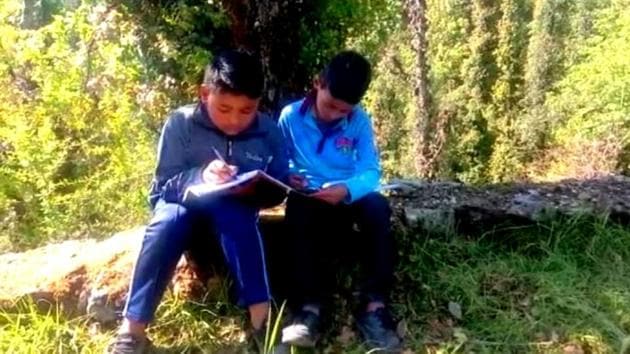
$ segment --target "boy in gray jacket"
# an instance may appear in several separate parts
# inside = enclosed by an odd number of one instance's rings
[[[231,196],[218,197],[200,206],[184,206],[183,195],[188,186],[202,182],[219,184],[228,181],[236,174],[263,168],[275,178],[286,181],[288,173],[287,154],[281,133],[273,120],[258,114],[257,110],[263,87],[263,76],[260,62],[250,55],[239,51],[226,51],[217,56],[207,68],[199,93],[200,101],[195,105],[181,107],[169,116],[163,128],[158,147],[157,166],[150,193],[153,216],[146,229],[142,247],[134,268],[122,325],[110,351],[114,353],[143,353],[150,345],[144,331],[150,322],[181,255],[190,245],[191,239],[197,237],[217,237],[238,291],[239,304],[248,308],[254,337],[259,337],[269,309],[270,292],[262,240],[257,227],[258,208],[246,200]]]

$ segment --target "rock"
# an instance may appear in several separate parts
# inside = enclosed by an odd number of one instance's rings
[[[96,321],[104,325],[110,325],[116,321],[124,304],[131,272],[140,246],[144,228],[137,228],[116,234],[110,238],[102,241],[91,240],[71,241],[54,244],[19,254],[15,253],[0,256],[0,307],[8,311],[21,299],[29,299],[44,308],[60,303],[65,313],[69,315],[87,314]],[[191,270],[185,263],[177,268],[175,277],[182,286],[180,279],[187,279],[191,277],[182,275]]]
[[[498,224],[511,223],[518,225],[525,225],[537,223],[559,215],[596,214],[600,216],[609,216],[610,220],[630,226],[630,178],[625,176],[607,176],[601,178],[586,180],[567,180],[550,183],[519,183],[478,187],[454,183],[399,180],[387,192],[396,215],[405,215],[407,223],[411,225],[418,225],[430,231],[456,230],[463,233],[487,231]]]
[[[107,325],[115,323],[118,318],[116,310],[113,306],[108,306],[108,301],[109,295],[107,291],[103,289],[93,288],[88,296],[86,312],[89,317],[98,323]]]
[[[616,175],[612,177],[616,182],[621,183],[630,183],[630,176],[618,175]]]
[[[107,239],[100,241],[90,239],[66,241],[19,253],[11,253],[0,255],[0,309],[11,312],[21,300],[30,300],[39,305],[42,310],[53,308],[58,304],[65,314],[71,316],[87,314],[91,319],[103,326],[111,326],[119,319],[125,302],[132,271],[144,234],[144,227],[139,227],[134,229],[118,233]],[[200,299],[205,293],[210,273],[207,269],[199,269],[192,257],[182,257],[177,266],[169,288],[179,297],[191,299]],[[261,231],[277,233],[274,228],[283,217],[283,208],[261,212]]]
[[[513,197],[507,210],[506,211],[508,214],[512,214],[529,218],[533,220],[537,219],[543,211],[545,207],[544,200],[540,196],[538,192],[534,190],[531,190],[527,193],[518,193]]]
[[[578,200],[585,201],[590,199],[590,194],[586,192],[582,192],[578,194]]]
[[[127,287],[129,273],[137,254],[144,228],[138,228],[119,233],[104,241],[90,240],[76,240],[53,244],[21,253],[11,253],[0,256],[0,308],[8,308],[13,307],[18,299],[29,298],[41,305],[61,303],[65,311],[73,313],[84,313],[92,286],[104,290],[108,295],[108,302],[121,303]]]
[[[447,233],[453,231],[452,228],[454,224],[453,217],[454,219],[454,210],[447,208],[430,209],[428,208],[404,208],[405,221],[409,224],[417,224],[422,225],[423,229],[439,232]]]

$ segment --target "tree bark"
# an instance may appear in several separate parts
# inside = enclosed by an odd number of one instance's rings
[[[435,175],[436,161],[436,153],[434,144],[431,143],[432,130],[434,125],[432,121],[432,104],[429,89],[429,81],[428,77],[430,68],[427,59],[427,47],[428,49],[427,37],[428,25],[426,17],[426,13],[427,5],[425,0],[405,0],[405,8],[409,27],[412,33],[412,45],[415,52],[416,60],[415,75],[415,94],[416,122],[414,132],[414,150],[416,154],[415,165],[415,169],[418,176],[425,178],[430,178]]]
[[[263,100],[263,108],[273,112],[278,112],[287,101],[301,95],[308,82],[308,77],[299,64],[300,44],[300,20],[309,6],[306,1],[258,0],[241,0],[235,1],[223,0],[221,4],[226,10],[231,20],[231,28],[234,46],[246,49],[254,52],[260,56],[267,81],[265,93]]]
[[[20,26],[23,29],[35,29],[39,27],[41,22],[42,6],[41,0],[23,0],[23,11]]]

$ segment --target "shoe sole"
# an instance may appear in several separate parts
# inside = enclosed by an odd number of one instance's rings
[[[310,339],[304,338],[297,338],[285,340],[283,337],[282,343],[287,345],[299,347],[310,348],[314,348],[316,343],[315,341]]]
[[[315,347],[316,339],[310,338],[309,336],[305,336],[294,332],[296,331],[284,329],[282,335],[281,343],[285,344],[300,347],[305,347],[310,348]]]

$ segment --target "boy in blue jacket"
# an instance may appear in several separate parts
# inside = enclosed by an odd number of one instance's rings
[[[325,285],[336,276],[323,262],[348,241],[354,223],[359,227],[360,239],[350,240],[361,257],[365,278],[362,290],[362,306],[357,317],[357,325],[366,343],[373,348],[397,348],[400,342],[386,304],[393,277],[394,261],[394,241],[390,233],[390,208],[386,199],[377,192],[380,176],[379,158],[369,117],[358,104],[369,86],[371,71],[368,61],[356,52],[348,51],[336,55],[314,82],[314,88],[305,99],[293,103],[284,108],[279,119],[279,125],[288,143],[291,174],[289,180],[293,187],[310,193],[311,198],[289,196],[287,204],[286,217],[291,239],[292,274],[291,285],[294,290],[292,300],[297,306],[292,324],[284,328],[282,339],[284,343],[300,346],[314,346],[319,334],[321,304],[330,292]]]
[[[179,108],[169,116],[163,128],[158,147],[157,166],[150,193],[153,216],[146,229],[141,249],[135,265],[124,313],[124,319],[118,334],[110,349],[114,353],[143,353],[150,345],[144,331],[154,317],[154,313],[177,264],[182,254],[195,238],[217,237],[229,269],[237,287],[240,304],[248,308],[255,338],[260,336],[269,309],[270,293],[266,270],[262,239],[257,227],[258,209],[244,200],[229,196],[218,198],[200,207],[184,205],[183,196],[187,186],[202,182],[219,184],[230,180],[235,174],[265,168],[269,174],[280,180],[287,180],[288,164],[284,140],[275,122],[256,113],[262,92],[264,79],[259,61],[249,54],[237,51],[226,51],[217,56],[207,68],[199,93],[200,103]]]

